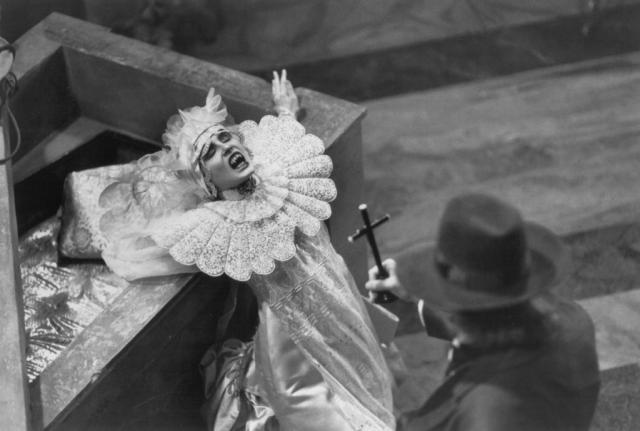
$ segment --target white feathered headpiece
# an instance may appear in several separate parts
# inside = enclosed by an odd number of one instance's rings
[[[223,124],[226,120],[228,115],[227,109],[220,96],[216,94],[214,88],[211,88],[207,95],[205,105],[192,107],[184,110],[179,110],[179,114],[173,116],[168,120],[166,130],[162,137],[164,145],[168,147],[186,167],[192,167],[197,157],[194,151],[194,144],[199,136],[210,127]]]
[[[166,130],[162,137],[163,143],[175,157],[177,161],[193,175],[193,179],[214,199],[217,194],[215,188],[207,184],[198,164],[199,154],[195,145],[200,135],[205,131],[213,127],[222,125],[227,119],[228,113],[220,95],[215,94],[215,88],[210,88],[208,92],[204,106],[196,106],[183,110],[179,110],[177,115],[172,116],[168,121]]]

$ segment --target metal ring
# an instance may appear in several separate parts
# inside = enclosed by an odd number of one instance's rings
[[[10,161],[18,152],[21,146],[21,132],[17,120],[10,107],[9,99],[14,95],[18,88],[17,79],[14,73],[10,72],[0,82],[0,91],[4,94],[0,95],[2,98],[0,105],[0,113],[5,106],[6,108],[8,116],[15,131],[16,139],[16,144],[13,150],[11,150],[9,155],[0,159],[0,165]],[[15,51],[11,45],[7,45],[0,47],[0,51],[8,49]],[[8,143],[9,149],[11,141],[9,137]],[[10,132],[9,130],[8,136],[10,136]]]

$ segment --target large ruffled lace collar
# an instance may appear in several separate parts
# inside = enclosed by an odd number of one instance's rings
[[[236,280],[247,281],[253,273],[268,274],[274,270],[276,261],[285,261],[295,256],[296,248],[294,240],[296,229],[309,236],[317,235],[323,221],[331,216],[330,202],[336,198],[336,189],[332,180],[328,178],[332,170],[332,160],[324,154],[324,145],[318,137],[306,133],[302,125],[290,117],[264,116],[258,125],[252,121],[245,121],[238,126],[245,144],[252,154],[255,167],[256,185],[254,191],[236,200],[205,201],[196,208],[175,216],[157,222],[153,229],[152,237],[157,244],[168,249],[171,256],[178,262],[185,265],[195,265],[203,272],[212,276],[226,274]]]

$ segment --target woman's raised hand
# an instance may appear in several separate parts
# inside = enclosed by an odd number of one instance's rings
[[[287,72],[283,69],[280,76],[276,71],[273,72],[272,89],[272,94],[276,112],[280,115],[291,115],[295,118],[299,110],[299,101],[291,83],[287,78]]]

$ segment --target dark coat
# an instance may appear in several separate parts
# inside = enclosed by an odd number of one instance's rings
[[[599,374],[595,346],[594,327],[587,313],[578,305],[572,302],[557,300],[556,310],[558,318],[549,341],[536,348],[508,348],[467,356],[460,362],[454,361],[445,380],[421,408],[402,417],[399,422],[398,430],[421,431],[433,430],[462,431],[559,431],[588,430],[596,404],[599,387]]]

